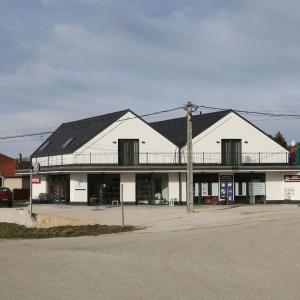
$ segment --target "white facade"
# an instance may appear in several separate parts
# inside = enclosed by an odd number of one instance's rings
[[[201,163],[203,159],[202,155],[203,151],[207,155],[211,154],[211,162],[221,163],[221,139],[241,139],[242,143],[243,163],[287,163],[288,151],[281,146],[251,124],[236,114],[232,112],[204,131],[197,136],[193,138],[193,152],[196,153],[194,160],[195,163]],[[182,152],[186,154],[186,147],[183,147]]]
[[[179,166],[179,147],[170,141],[132,113],[128,112],[124,116],[101,132],[73,153],[69,154],[38,158],[32,159],[41,163],[43,174],[43,167],[53,167],[53,171],[45,171],[45,175],[41,175],[41,183],[33,185],[33,197],[37,197],[41,193],[49,193],[49,188],[46,174],[70,174],[70,203],[88,203],[89,193],[88,188],[89,174],[118,174],[120,186],[123,186],[123,199],[125,203],[137,204],[137,174],[167,174],[168,184],[162,193],[167,200],[173,199],[182,203],[186,202],[186,174],[184,168]],[[272,164],[285,165],[288,161],[288,152],[265,134],[238,115],[232,112],[192,139],[193,143],[194,163],[199,164],[204,164],[201,168],[194,168],[194,174],[215,174],[219,177],[223,175],[234,176],[235,173],[242,172],[249,174],[265,174],[265,201],[300,201],[300,182],[284,182],[284,176],[289,174],[300,175],[300,171],[292,171],[286,165],[286,169],[271,170],[263,167]],[[222,152],[222,139],[241,139],[242,155],[242,164],[259,164],[257,168],[238,170],[234,168],[225,170],[221,168]],[[134,139],[139,140],[139,163],[145,167],[133,166],[132,170],[118,167],[118,139]],[[108,165],[107,170],[103,167],[98,170],[94,168],[89,171],[82,171],[81,165],[87,166],[100,165]],[[75,166],[79,165],[77,169],[71,171],[55,170],[56,166]],[[214,184],[211,196],[220,197],[220,187]],[[205,167],[205,159],[208,154],[210,162],[215,165],[215,169]],[[186,146],[181,149],[182,155],[182,163],[186,163]],[[237,187],[233,178],[233,193],[236,194],[235,188]],[[115,165],[114,169],[108,170],[110,165]],[[148,165],[156,166],[153,170]],[[208,190],[206,183],[202,186]],[[198,184],[197,189],[201,189]]]

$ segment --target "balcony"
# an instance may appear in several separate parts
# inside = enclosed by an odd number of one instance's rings
[[[224,155],[224,153],[201,152],[202,153],[193,153],[193,161],[195,165],[220,166],[234,166],[267,165],[289,165],[289,154],[284,152],[276,153],[269,152],[251,153],[243,153],[233,156]],[[81,154],[69,154],[35,158],[33,158],[33,162],[40,162],[41,167],[45,167],[75,165],[86,165],[119,166],[126,166],[123,162],[119,164],[119,157],[118,152],[102,153],[93,154],[95,153]],[[179,153],[163,152],[146,152],[144,153],[139,153],[137,159],[132,160],[134,163],[127,165],[128,166],[167,165],[177,166],[178,165],[185,165],[187,161],[187,154],[182,152],[180,157]]]

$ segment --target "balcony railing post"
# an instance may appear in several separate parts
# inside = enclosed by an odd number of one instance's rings
[[[203,152],[202,155],[202,161],[204,165],[205,162],[205,152]]]
[[[261,153],[259,151],[258,155],[259,153],[259,165],[261,162]]]
[[[50,162],[49,164],[50,158],[48,155],[48,162],[47,160],[48,166],[49,168]]]
[[[146,154],[146,162],[148,165],[148,151]]]
[[[92,155],[90,151],[89,155],[90,153],[89,157],[90,155],[90,164],[92,164]]]

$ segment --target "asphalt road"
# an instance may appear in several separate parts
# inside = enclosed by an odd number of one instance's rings
[[[219,225],[217,221],[211,226],[194,225],[189,228],[175,226],[167,230],[141,231],[107,236],[36,240],[0,241],[0,299],[152,299],[300,299],[300,216],[298,212],[288,212],[275,214],[252,212],[251,207],[245,216],[252,218],[245,222],[235,222]],[[197,217],[202,218],[200,213]]]

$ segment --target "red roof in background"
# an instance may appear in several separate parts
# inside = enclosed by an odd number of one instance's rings
[[[17,166],[17,160],[0,153],[0,170],[1,176],[7,177],[16,175],[15,174],[15,173]]]

